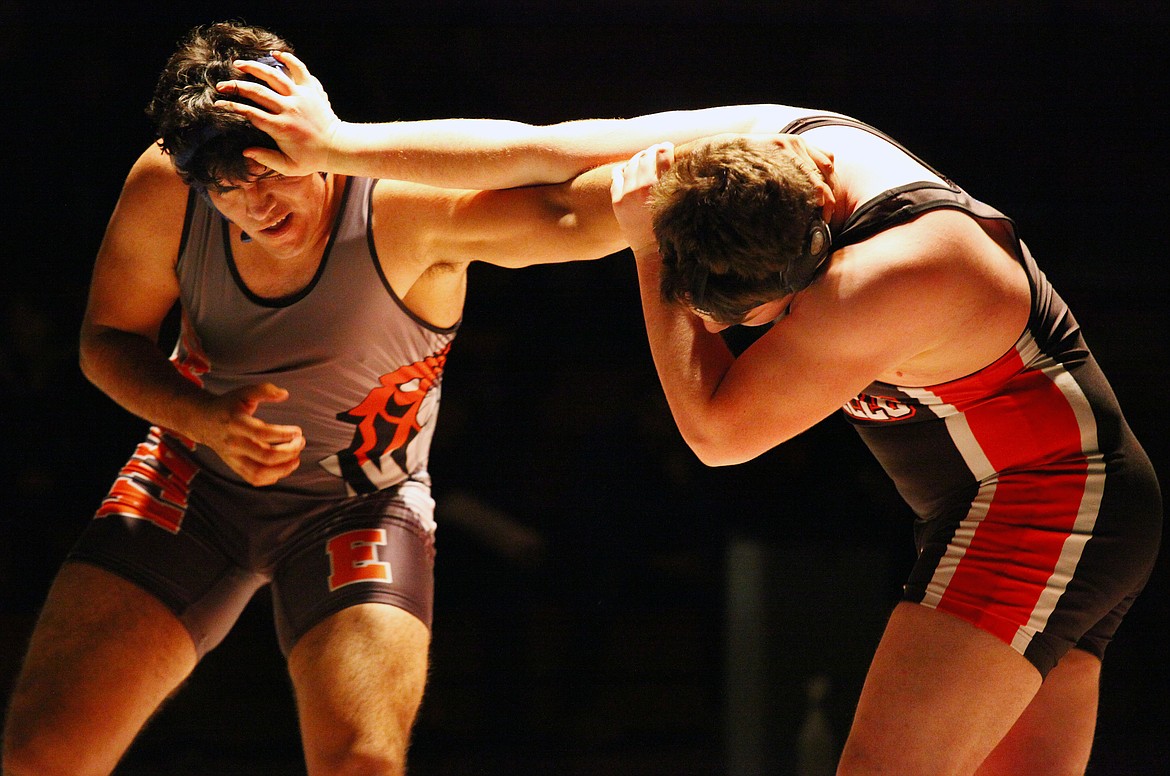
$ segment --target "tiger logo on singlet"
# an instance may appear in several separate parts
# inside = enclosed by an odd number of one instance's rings
[[[325,470],[344,479],[347,485],[356,493],[371,493],[401,479],[401,473],[410,471],[407,459],[410,444],[422,430],[434,409],[427,401],[432,389],[440,380],[450,347],[449,343],[438,352],[420,361],[402,367],[381,377],[378,383],[357,406],[336,415],[337,419],[356,426],[350,446],[319,462]]]

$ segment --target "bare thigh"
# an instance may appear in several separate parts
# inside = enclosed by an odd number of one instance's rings
[[[427,672],[430,633],[427,627],[414,616],[398,608],[382,604],[362,604],[342,610],[313,627],[291,650],[289,668],[295,690],[307,764],[311,776],[358,773],[364,776],[397,776],[404,772],[410,732],[422,698]]]
[[[66,563],[55,580],[31,638],[24,664],[14,688],[4,734],[3,764],[5,776],[65,774],[80,776],[110,773],[145,722],[192,670],[197,660],[192,642],[184,626],[158,599],[115,574],[84,563]]]
[[[972,773],[1008,732],[1041,686],[1041,675],[1024,657],[995,637],[954,616],[915,604],[901,603],[893,613],[869,671],[839,769],[840,774],[896,774],[900,776],[942,776]]]
[[[1039,691],[1010,731],[978,770],[979,776],[1026,774],[1030,776],[1072,776],[1085,773],[1091,752],[1097,717],[1101,662],[1096,656],[1074,648],[1049,673]]]

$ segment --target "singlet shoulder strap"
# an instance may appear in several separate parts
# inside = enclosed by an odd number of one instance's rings
[[[942,185],[932,181],[911,182],[888,190],[859,206],[848,218],[839,233],[835,234],[833,240],[834,248],[860,242],[883,230],[910,220],[920,214],[934,209],[947,208],[960,210],[978,219],[993,220],[1006,222],[1014,235],[1016,230],[1012,220],[997,210],[973,198],[942,173],[893,138],[874,127],[854,119],[833,115],[808,115],[790,122],[781,133],[798,134],[817,128],[829,126],[845,126],[865,131],[891,144],[946,183]]]
[[[961,211],[979,220],[1001,221],[1008,225],[1014,236],[1016,231],[1014,221],[997,210],[971,197],[962,189],[942,185],[936,182],[919,181],[890,189],[862,204],[846,220],[841,230],[834,237],[834,248],[864,241],[875,234],[908,221],[923,213],[933,210],[947,208]]]
[[[198,200],[198,196],[194,190],[189,187],[188,191],[183,225],[181,234],[180,243],[176,257],[176,263],[182,257],[187,246],[189,236]]]
[[[796,119],[781,130],[781,134],[801,134],[806,131],[827,126],[843,126],[863,130],[880,138],[894,146],[935,175],[953,186],[951,179],[911,151],[898,141],[880,130],[863,122],[847,117],[831,115],[811,115]]]

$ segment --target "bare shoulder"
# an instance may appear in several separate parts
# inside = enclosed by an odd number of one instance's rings
[[[392,290],[415,315],[433,325],[444,327],[453,325],[461,318],[466,289],[466,273],[469,262],[454,262],[442,259],[444,252],[437,247],[445,239],[443,230],[464,192],[393,180],[381,180],[374,186],[371,227],[376,258]]]
[[[1016,258],[974,219],[960,211],[945,209],[930,212],[837,253],[827,274],[820,304],[836,304],[853,312],[864,330],[883,333],[896,341],[884,379],[902,384],[932,384],[968,375],[996,359],[1015,343],[1026,325],[1030,312],[1030,288],[1025,271]]]
[[[914,157],[884,138],[863,128],[846,125],[829,125],[810,130],[803,135],[807,142],[833,155],[839,175],[848,180],[850,189],[859,204],[893,188],[909,183],[924,181],[940,184],[947,183],[941,177]]]
[[[873,297],[883,307],[900,300],[906,301],[903,310],[960,311],[968,303],[1000,305],[1013,303],[1012,288],[1022,293],[1021,298],[1027,301],[1028,289],[1026,274],[1015,256],[988,233],[977,220],[963,212],[952,209],[938,209],[920,215],[906,223],[883,231],[858,244],[847,246],[834,254],[830,275],[836,283],[836,290],[843,298],[858,302]]]
[[[139,187],[155,187],[160,190],[186,191],[187,187],[176,171],[169,155],[156,144],[151,144],[139,156],[134,163],[127,177],[127,183]]]
[[[189,190],[174,170],[169,158],[153,145],[142,154],[131,168],[99,249],[92,278],[85,320],[85,329],[106,327],[152,335],[178,295],[178,287],[174,269],[180,246]]]
[[[826,116],[844,119],[850,119],[850,117],[830,110],[806,107],[771,104],[761,105],[744,106],[756,111],[757,115],[751,127],[751,133],[766,133],[779,132],[794,122],[801,119]]]
[[[123,226],[164,226],[175,220],[176,216],[181,219],[185,210],[189,189],[176,172],[169,156],[153,143],[136,160],[127,176],[119,200],[112,225]]]

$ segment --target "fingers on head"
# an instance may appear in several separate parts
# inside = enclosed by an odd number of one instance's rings
[[[656,149],[656,159],[657,171],[661,172],[668,168],[673,163],[674,153],[674,144],[667,142],[658,145]]]
[[[231,98],[244,98],[272,112],[278,105],[273,97],[274,91],[252,82],[237,80],[230,80],[217,84],[217,90],[223,99],[217,102],[218,106],[227,108],[236,112],[246,114],[258,112],[249,105],[236,102]],[[223,105],[224,102],[234,103],[231,105]]]
[[[285,51],[273,51],[272,56],[286,66],[292,79],[296,83],[300,83],[308,74],[308,70],[305,64],[297,57],[293,53]]]

